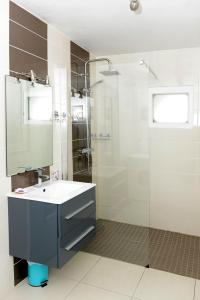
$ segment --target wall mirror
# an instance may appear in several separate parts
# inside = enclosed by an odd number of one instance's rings
[[[7,176],[8,176],[43,167],[53,165],[53,132],[52,109],[52,88],[38,83],[33,84],[29,81],[24,80],[9,76],[6,76],[6,131],[7,147],[6,151],[7,153]]]

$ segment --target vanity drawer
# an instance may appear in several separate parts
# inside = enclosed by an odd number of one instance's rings
[[[87,219],[92,215],[95,219],[96,213],[96,208],[94,200],[88,200],[88,202],[80,207],[76,210],[73,211],[73,213],[70,213],[63,216],[61,216],[60,223],[60,236],[62,236],[71,231],[75,228],[82,222]]]
[[[95,211],[95,190],[94,188],[85,192],[70,200],[59,206],[58,213],[59,224],[60,236],[66,233],[67,231],[71,230],[72,222],[75,226],[83,219],[84,219],[94,211]]]
[[[95,218],[93,214],[86,219],[81,222],[74,230],[61,237],[60,241],[59,256],[58,263],[58,267],[63,267],[61,266],[65,263],[83,247],[95,234],[96,219]]]
[[[93,214],[86,219],[82,220],[82,222],[72,230],[64,235],[61,236],[60,241],[60,247],[62,248],[66,248],[68,244],[72,244],[70,243],[75,240],[85,231],[89,228],[93,226],[94,227],[96,226],[96,222],[95,215]]]

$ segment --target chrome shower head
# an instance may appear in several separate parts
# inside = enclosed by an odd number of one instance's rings
[[[102,71],[100,71],[101,74],[105,76],[109,76],[120,75],[120,74],[117,70],[113,70],[112,67],[112,63],[109,63],[109,67],[108,70]]]
[[[130,9],[133,11],[137,11],[140,5],[138,0],[131,0],[130,3]]]

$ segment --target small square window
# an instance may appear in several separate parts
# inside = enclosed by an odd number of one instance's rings
[[[192,107],[193,99],[192,87],[165,87],[161,88],[150,89],[150,127],[192,127]]]

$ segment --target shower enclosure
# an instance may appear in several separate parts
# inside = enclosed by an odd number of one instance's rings
[[[94,62],[90,63],[90,82],[87,86],[83,99],[79,100],[86,107],[89,129],[87,133],[88,146],[84,145],[84,151],[90,151],[89,166],[92,181],[97,184],[97,230],[96,237],[84,250],[98,255],[145,266],[149,265],[153,268],[195,278],[200,278],[199,266],[200,254],[199,212],[200,174],[200,158],[199,154],[200,140],[199,126],[200,122],[199,88],[200,82],[199,69],[200,65],[199,48],[195,49],[188,49],[157,51],[146,53],[125,54],[109,56],[109,60]]]
[[[92,75],[90,89],[88,89],[86,83],[86,95],[87,111],[91,119],[91,133],[88,129],[88,148],[92,153],[92,181],[97,184],[97,235],[93,242],[87,246],[85,250],[97,254],[145,266],[149,264],[149,158],[148,135],[148,86],[149,76],[148,71],[144,71],[141,67],[138,60],[134,63],[118,62],[111,67],[111,62],[105,60],[95,63],[94,60],[91,64]]]

